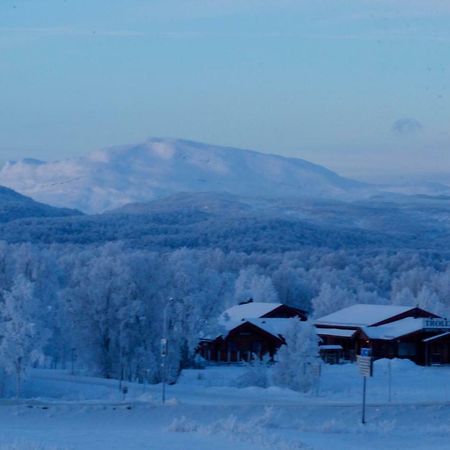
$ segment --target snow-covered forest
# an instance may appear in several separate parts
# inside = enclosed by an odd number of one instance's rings
[[[43,367],[69,368],[73,361],[77,370],[88,374],[152,382],[160,381],[159,354],[159,341],[162,331],[162,315],[169,298],[175,298],[169,309],[171,341],[169,356],[170,378],[175,380],[181,368],[195,365],[195,349],[199,338],[216,330],[215,320],[224,309],[251,296],[256,301],[278,301],[305,309],[316,317],[355,303],[389,303],[421,306],[443,314],[450,312],[450,261],[436,252],[362,249],[338,250],[313,247],[291,252],[248,253],[215,249],[182,249],[160,252],[134,248],[120,242],[95,245],[0,244],[0,283],[2,290],[1,332],[3,337],[0,349],[1,365],[12,375],[22,377],[27,367],[33,364]]]
[[[29,367],[65,368],[89,375],[153,383],[161,381],[159,341],[162,335],[164,310],[169,318],[170,339],[168,365],[170,381],[175,381],[183,368],[196,366],[196,348],[200,338],[221,332],[216,320],[226,308],[249,298],[263,302],[281,302],[305,310],[315,318],[356,303],[417,305],[446,317],[450,312],[450,256],[445,248],[448,232],[447,208],[435,200],[417,198],[389,203],[385,200],[347,203],[333,200],[288,199],[280,200],[242,198],[222,193],[185,193],[143,204],[132,204],[109,213],[90,215],[40,204],[5,188],[1,193],[0,300],[4,306],[0,313],[0,350],[1,366],[10,380],[15,380],[17,393]]]

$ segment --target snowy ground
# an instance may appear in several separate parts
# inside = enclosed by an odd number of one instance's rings
[[[233,385],[245,369],[216,367],[201,371],[186,371],[177,385],[168,387],[168,403],[163,407],[160,402],[160,386],[129,385],[129,393],[124,401],[119,391],[117,381],[75,376],[60,371],[34,370],[25,386],[26,401],[4,400],[0,402],[0,450],[80,450],[138,450],[248,450],[343,449],[450,449],[450,367],[421,368],[405,361],[393,361],[392,366],[392,400],[388,401],[387,362],[381,361],[376,364],[374,376],[368,383],[367,425],[360,424],[362,380],[355,365],[325,366],[322,373],[319,393],[305,395],[278,388],[238,388]]]

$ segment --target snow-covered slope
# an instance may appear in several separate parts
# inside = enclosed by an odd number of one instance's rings
[[[70,374],[66,371],[33,369],[24,385],[25,400],[3,399],[0,411],[2,428],[0,449],[5,450],[52,450],[59,449],[82,450],[211,450],[331,450],[381,450],[406,449],[411,450],[448,449],[450,404],[449,367],[419,367],[406,360],[379,360],[374,363],[373,377],[368,380],[366,425],[361,425],[361,377],[356,364],[323,365],[317,390],[306,394],[275,386],[264,388],[250,385],[255,379],[271,378],[273,368],[263,370],[244,366],[221,366],[184,370],[178,384],[167,386],[167,403],[161,404],[161,386],[126,383],[128,392],[125,398],[118,388],[119,381]]]
[[[325,168],[300,159],[289,158],[245,150],[222,147],[182,140],[166,139],[150,139],[143,143],[96,151],[82,158],[51,162],[28,160],[7,163],[0,171],[0,183],[35,199],[49,204],[80,209],[87,212],[100,212],[134,202],[143,202],[180,192],[223,192],[254,197],[300,197],[351,198],[363,196],[369,188],[364,184],[344,178]]]
[[[79,215],[80,211],[52,207],[35,201],[12,190],[11,189],[0,186],[0,222],[7,222],[12,220],[24,218],[47,217],[61,217],[75,215]]]

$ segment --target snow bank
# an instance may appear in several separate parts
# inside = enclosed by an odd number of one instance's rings
[[[406,359],[381,359],[374,362],[374,376],[368,379],[368,401],[375,402],[388,402],[389,390],[389,377],[391,381],[391,401],[399,403],[442,401],[444,399],[450,400],[450,367],[446,366],[438,367],[425,367],[419,366]],[[177,386],[194,386],[208,388],[213,391],[221,388],[222,393],[224,388],[245,391],[247,395],[263,395],[275,398],[302,398],[310,400],[316,393],[301,394],[284,388],[279,388],[273,384],[272,367],[267,368],[268,387],[265,389],[260,386],[249,387],[248,384],[242,384],[241,380],[245,378],[247,369],[245,365],[239,366],[212,366],[202,370],[184,370]],[[337,401],[358,403],[361,399],[362,379],[357,365],[348,363],[337,365],[322,365],[322,372],[319,382],[317,401]]]

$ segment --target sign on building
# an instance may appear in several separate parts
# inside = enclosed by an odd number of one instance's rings
[[[423,325],[424,329],[439,330],[439,329],[446,330],[450,330],[450,320],[443,318],[426,318],[422,321],[424,321]]]

